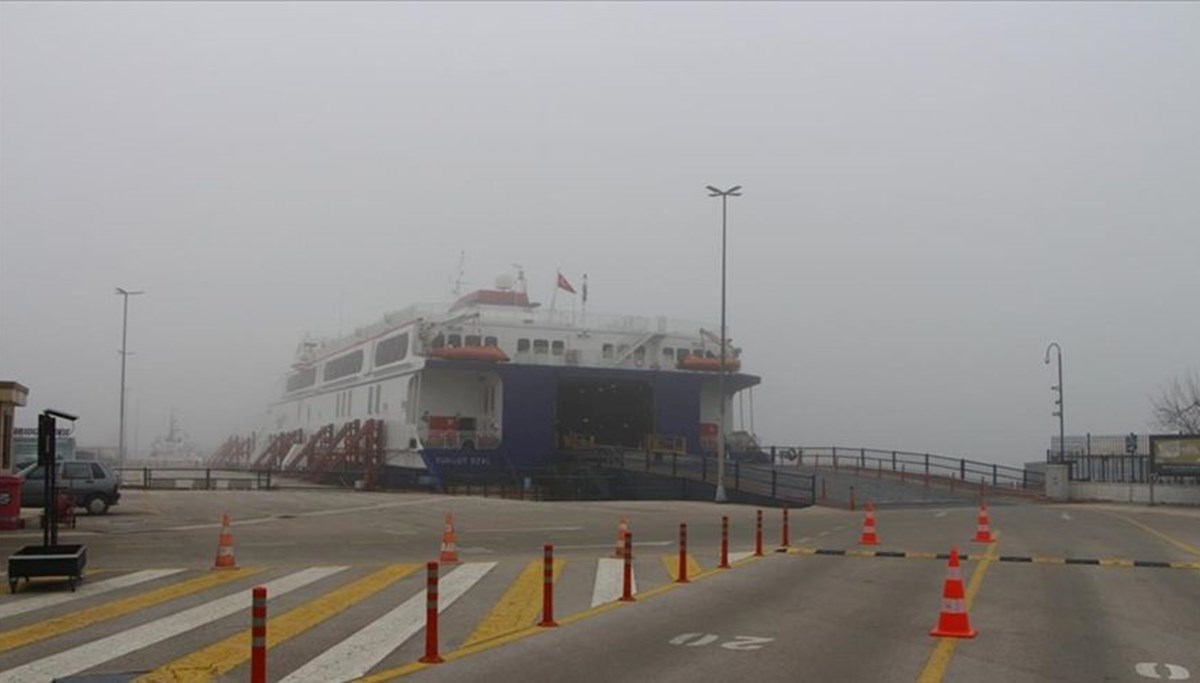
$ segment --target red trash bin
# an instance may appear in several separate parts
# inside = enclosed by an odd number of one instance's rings
[[[21,528],[21,489],[24,480],[18,476],[6,474],[0,474],[0,529],[9,530]]]

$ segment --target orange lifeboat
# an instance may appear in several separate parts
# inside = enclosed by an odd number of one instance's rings
[[[694,354],[687,354],[679,359],[677,363],[677,368],[687,370],[713,372],[718,372],[721,367],[721,362],[719,358],[710,358]],[[740,370],[740,360],[736,358],[726,358],[725,367],[726,371],[736,372]]]
[[[488,362],[506,362],[510,359],[503,350],[494,346],[470,346],[466,347],[442,347],[429,349],[425,355],[429,357],[453,360],[468,360]]]

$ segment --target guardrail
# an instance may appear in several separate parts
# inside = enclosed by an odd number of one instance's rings
[[[303,473],[282,473],[278,470],[225,468],[186,466],[149,466],[135,467],[116,467],[123,487],[131,489],[195,490],[260,490],[286,488],[321,488],[319,484],[304,481],[299,478]],[[360,473],[346,472],[342,473],[328,473],[344,475],[341,483],[346,486],[353,486]]]
[[[816,479],[814,475],[788,471],[774,467],[767,463],[755,464],[732,459],[726,461],[723,482],[727,492],[738,492],[767,497],[781,501],[810,505],[816,503]],[[609,468],[680,478],[712,484],[717,484],[719,466],[715,459],[709,456],[692,455],[646,451],[628,451],[615,449],[607,452],[601,462]]]
[[[774,463],[786,466],[856,470],[904,478],[914,476],[984,485],[996,489],[1018,490],[1041,493],[1045,485],[1043,472],[1014,467],[926,453],[833,446],[825,447],[800,447],[772,446],[764,449]]]

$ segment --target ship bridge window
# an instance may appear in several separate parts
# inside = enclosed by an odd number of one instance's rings
[[[405,333],[380,341],[376,346],[375,350],[374,363],[376,367],[382,366],[397,362],[404,359],[407,355],[409,343],[409,335]]]
[[[638,346],[634,351],[634,355],[635,361],[639,363],[644,362],[646,354],[645,346]]]
[[[484,338],[484,346],[491,347],[498,347],[498,341],[497,337],[493,336],[488,336]]]
[[[357,373],[362,369],[364,355],[362,349],[342,356],[326,362],[323,369],[323,379],[327,382]]]
[[[540,339],[535,339],[533,343],[533,350],[535,354],[546,354],[549,349],[549,344],[548,340]]]
[[[602,358],[610,360],[614,358],[614,347],[611,343],[607,343],[602,345]]]
[[[457,334],[452,334],[447,337],[447,346],[454,348],[458,348],[462,346],[462,340],[461,335]]]
[[[441,348],[445,346],[445,339],[444,335],[440,333],[434,337],[430,343],[431,348]]]
[[[673,360],[675,356],[675,349],[671,347],[663,347],[663,354],[664,358],[671,359]]]
[[[558,356],[563,355],[565,350],[565,346],[564,342],[559,340],[553,341],[551,346],[552,354]]]
[[[522,338],[518,339],[517,352],[520,353],[528,352],[531,348],[531,344],[530,339]]]
[[[288,376],[286,388],[288,393],[297,391],[312,386],[316,380],[316,367],[302,369],[295,372]]]
[[[469,335],[465,337],[465,345],[469,347],[477,347],[481,346],[481,342],[482,340],[480,335]]]

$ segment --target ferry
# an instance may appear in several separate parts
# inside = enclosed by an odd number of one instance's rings
[[[608,447],[664,450],[690,454],[715,454],[719,432],[720,339],[711,326],[658,316],[594,315],[586,311],[586,278],[583,285],[583,311],[547,309],[529,298],[523,271],[496,278],[494,286],[466,293],[448,306],[417,305],[385,315],[380,321],[333,340],[303,339],[262,431],[268,438],[241,444],[244,457],[256,465],[305,471],[360,465],[373,471],[383,465],[392,478],[427,484],[452,470],[498,470],[515,476],[544,470],[575,451]],[[741,372],[741,350],[727,342],[724,385],[727,416],[734,395],[760,383],[759,377]],[[559,273],[555,293],[576,296],[575,287]]]

